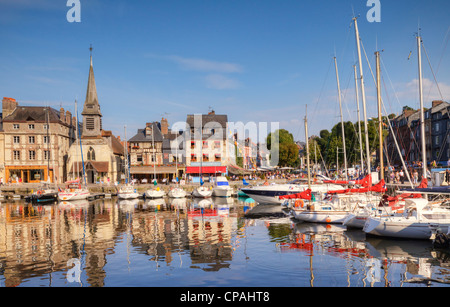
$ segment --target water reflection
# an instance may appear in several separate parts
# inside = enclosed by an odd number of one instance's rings
[[[435,250],[429,241],[390,240],[366,237],[362,231],[351,231],[342,226],[301,223],[294,223],[279,206],[258,206],[250,199],[189,199],[119,200],[114,198],[91,201],[62,202],[58,204],[39,206],[17,201],[0,204],[0,286],[75,286],[156,285],[181,286],[190,285],[261,286],[375,286],[446,285],[450,277],[448,250]],[[73,282],[68,279],[72,273],[80,277],[79,281]]]

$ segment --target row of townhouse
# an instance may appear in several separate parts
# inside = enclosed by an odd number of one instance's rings
[[[450,104],[441,100],[434,100],[432,104],[431,108],[424,110],[425,138],[426,157],[428,166],[434,161],[438,165],[442,165],[446,166],[450,156]],[[395,135],[399,145],[402,157],[407,163],[411,165],[418,162],[422,162],[422,151],[420,119],[420,114],[419,110],[413,110],[408,108],[404,108],[401,114],[396,117],[391,121]],[[386,139],[386,149],[389,161],[394,165],[401,165],[401,160],[391,132]]]
[[[175,123],[170,130],[168,121],[164,118],[159,122],[149,122],[132,137],[128,140],[122,141],[111,132],[103,129],[102,122],[102,114],[97,93],[91,53],[86,95],[81,114],[81,120],[62,108],[59,111],[51,107],[22,106],[13,98],[4,98],[2,102],[2,113],[0,117],[0,177],[3,182],[17,182],[32,183],[44,181],[59,183],[79,178],[85,179],[87,183],[108,182],[112,183],[123,181],[126,168],[126,153],[128,153],[130,175],[135,179],[149,182],[154,178],[167,181],[187,176],[199,180],[200,175],[211,176],[230,173],[234,170],[243,168],[236,167],[236,154],[243,156],[243,167],[254,168],[257,159],[262,166],[269,157],[266,151],[261,159],[260,150],[248,139],[239,144],[234,141],[233,136],[228,131],[228,116],[211,111],[207,114],[189,114],[184,123]]]

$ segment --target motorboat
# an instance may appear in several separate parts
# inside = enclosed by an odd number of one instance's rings
[[[177,186],[178,187],[171,188],[168,193],[168,196],[171,198],[182,198],[186,197],[186,191],[183,189]]]
[[[90,192],[87,188],[83,188],[80,183],[79,179],[75,180],[66,182],[66,188],[58,193],[58,198],[62,201],[68,201],[75,200],[86,199],[90,196]]]
[[[216,179],[215,187],[214,185],[212,195],[216,197],[231,197],[233,192],[233,189],[229,186],[229,182],[225,176],[218,176]]]
[[[450,225],[450,210],[446,208],[441,207],[439,203],[430,203],[426,198],[413,198],[405,200],[405,209],[403,213],[391,216],[369,216],[364,226],[363,231],[371,235],[389,237],[415,239],[431,239],[436,232],[447,233]]]
[[[51,187],[50,186],[49,184],[45,184],[40,188],[27,197],[25,197],[25,201],[33,203],[49,203],[56,202],[58,198],[58,190]]]
[[[150,189],[146,190],[144,194],[145,198],[154,198],[152,199],[158,198],[162,198],[166,195],[165,191],[158,187],[154,188],[156,189]]]
[[[118,189],[117,197],[120,199],[135,199],[139,197],[139,194],[133,185],[129,184],[127,184],[120,186]]]
[[[247,187],[241,188],[241,191],[253,199],[260,204],[282,204],[284,201],[279,198],[282,196],[300,193],[308,189],[308,184],[299,184],[291,182],[286,184],[270,184],[266,181],[263,185],[257,186]],[[340,185],[332,184],[312,184],[310,189],[314,192],[326,192],[330,190],[340,190],[345,188]]]
[[[199,198],[208,198],[212,196],[212,191],[210,188],[203,186],[199,186],[201,187],[196,188],[192,193],[193,196]]]

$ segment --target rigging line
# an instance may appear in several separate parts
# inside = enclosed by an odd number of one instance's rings
[[[429,59],[428,54],[426,50],[422,39],[422,46],[426,56],[431,71],[435,82],[441,98],[441,100],[444,100],[438,83],[436,77]],[[427,98],[430,94],[431,90],[431,85],[430,87]]]
[[[382,62],[383,68],[385,73],[382,75],[386,75],[389,81],[399,106],[401,106],[400,103],[399,99],[396,92],[389,74],[387,69],[385,65],[384,64],[383,59],[381,59],[381,64]],[[415,131],[412,131],[412,129],[410,125],[407,126],[409,133],[413,135],[413,140],[416,147],[416,148],[420,148],[416,135]],[[383,79],[383,83],[385,87],[385,91],[387,94],[387,89],[384,80],[384,76],[381,78]],[[391,106],[391,104],[388,96],[389,105]],[[397,129],[397,133],[399,133],[398,130],[398,126]]]
[[[412,188],[413,186],[413,184],[409,175],[409,173],[403,159],[400,154],[400,149],[396,138],[390,121],[388,117],[386,117],[387,120],[390,128],[393,135],[397,150],[401,158],[402,164],[404,168],[406,175],[407,173],[407,178],[411,185]],[[374,82],[376,85],[376,81],[369,61],[368,60],[367,54],[366,54],[364,46],[361,39],[361,45],[365,55],[366,60]],[[381,100],[381,104],[385,113],[386,115],[387,113],[384,103],[382,98]]]

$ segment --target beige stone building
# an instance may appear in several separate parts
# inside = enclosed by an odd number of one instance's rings
[[[120,181],[122,173],[124,175],[124,148],[120,141],[109,131],[103,130],[102,123],[102,116],[97,94],[91,54],[91,57],[86,97],[82,112],[82,127],[79,140],[71,145],[68,152],[67,171],[68,179],[83,178],[83,161],[84,163],[84,171],[87,183],[94,183],[102,181],[106,183],[111,182]]]
[[[67,152],[74,139],[74,128],[72,114],[62,108],[58,111],[50,107],[20,106],[15,99],[5,97],[2,101],[2,135],[0,139],[0,145],[3,150],[0,160],[0,172],[5,182],[15,182],[32,183],[46,181],[62,183],[65,179]]]

